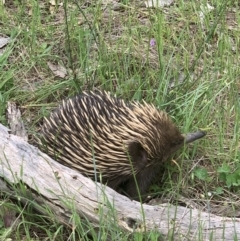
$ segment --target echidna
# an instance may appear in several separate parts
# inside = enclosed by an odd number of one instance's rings
[[[100,181],[118,191],[121,190],[134,199],[138,199],[138,194],[136,186],[136,180],[141,195],[145,194],[153,178],[158,174],[159,168],[169,157],[173,153],[185,144],[191,142],[204,136],[206,134],[200,131],[183,136],[165,112],[159,110],[151,104],[134,102],[126,103],[124,100],[111,96],[108,92],[97,92],[86,92],[63,102],[56,110],[51,113],[50,117],[46,119],[42,129],[42,150],[45,146],[48,154],[56,160],[64,165],[77,170],[84,175],[94,180]]]

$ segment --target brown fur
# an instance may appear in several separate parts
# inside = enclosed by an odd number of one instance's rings
[[[138,194],[135,181],[133,177],[134,172],[141,195],[145,194],[152,180],[157,175],[160,165],[167,160],[171,154],[184,144],[184,138],[178,129],[172,122],[166,113],[157,109],[152,105],[145,103],[141,104],[137,102],[127,103],[120,99],[116,98],[105,92],[89,92],[75,97],[64,102],[46,119],[42,129],[42,141],[40,147],[56,160],[61,163],[71,168],[78,170],[84,175],[94,180],[101,181],[116,190],[123,189],[131,198],[137,198]]]

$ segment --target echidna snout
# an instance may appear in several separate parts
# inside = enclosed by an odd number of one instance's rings
[[[157,174],[162,163],[167,160],[170,155],[186,143],[193,141],[205,135],[202,131],[190,136],[183,136],[165,112],[156,109],[153,105],[145,103],[141,104],[137,102],[126,103],[121,99],[116,98],[105,92],[89,92],[72,98],[65,101],[46,119],[42,129],[42,140],[40,144],[41,149],[45,150],[51,157],[62,164],[75,169],[84,175],[94,180],[97,175],[97,181],[101,181],[117,191],[121,189],[131,197],[137,199],[138,195],[135,178],[141,195],[145,194],[151,182]]]

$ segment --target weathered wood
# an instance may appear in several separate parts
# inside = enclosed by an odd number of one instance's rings
[[[11,187],[4,182],[14,184],[22,182],[29,187],[29,192],[31,192],[36,203],[40,204],[44,203],[48,204],[60,221],[68,222],[71,215],[69,207],[74,205],[76,211],[80,216],[88,219],[95,227],[99,227],[100,215],[103,215],[105,222],[115,223],[124,231],[132,232],[134,230],[144,231],[157,230],[166,236],[174,233],[174,240],[235,240],[240,239],[240,218],[226,218],[203,212],[199,210],[165,204],[156,206],[142,205],[139,202],[133,201],[117,193],[108,187],[94,182],[75,171],[56,162],[36,148],[30,145],[20,138],[8,133],[8,129],[0,124],[0,178],[1,176],[0,189],[11,193]],[[114,207],[114,212],[110,206]],[[144,209],[144,215],[141,214]]]

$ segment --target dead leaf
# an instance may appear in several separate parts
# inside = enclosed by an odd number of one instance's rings
[[[18,136],[22,138],[23,140],[28,141],[28,136],[21,117],[21,113],[19,108],[17,106],[15,102],[8,102],[7,105],[7,113],[8,123],[10,127],[11,133]]]
[[[3,219],[4,227],[7,228],[11,227],[15,221],[16,219],[15,215],[17,214],[12,210],[6,210],[2,218]]]
[[[174,0],[148,0],[144,2],[146,7],[149,8],[159,8],[167,6],[171,6],[169,5],[173,4]]]
[[[4,37],[0,35],[0,48],[2,48],[8,44],[10,40],[10,38],[8,37]]]
[[[207,3],[205,6],[205,4],[200,6],[201,11],[199,12],[199,16],[202,27],[203,27],[204,23],[204,20],[205,16],[213,10],[214,10],[214,7],[213,7]]]
[[[49,1],[50,5],[55,6],[63,6],[63,3],[57,0],[51,0]]]
[[[66,68],[58,64],[56,65],[50,62],[47,62],[48,66],[51,70],[57,77],[64,78],[67,76],[67,72]]]

